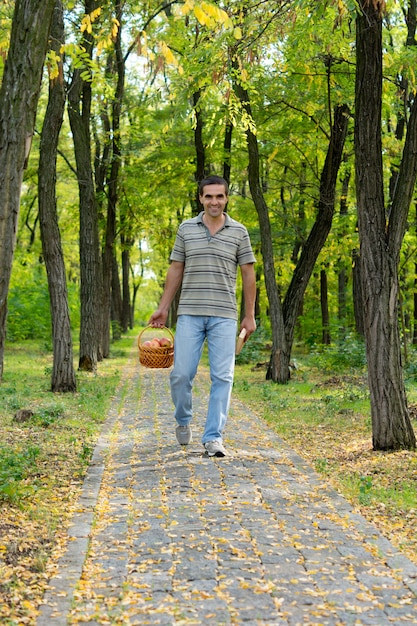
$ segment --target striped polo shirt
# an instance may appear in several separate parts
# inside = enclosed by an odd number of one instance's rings
[[[237,319],[236,287],[237,271],[238,266],[255,262],[256,260],[253,253],[247,229],[241,224],[225,213],[225,222],[223,226],[215,235],[211,235],[208,229],[203,222],[203,211],[197,217],[184,221],[179,227],[170,260],[184,263],[184,271],[178,310],[178,315],[182,314],[208,316],[217,316],[226,318]]]

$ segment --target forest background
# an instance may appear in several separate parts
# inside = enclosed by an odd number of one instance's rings
[[[264,405],[270,410],[273,384],[297,381],[297,362],[308,356],[333,362],[333,381],[342,389],[341,369],[347,366],[361,377],[367,368],[373,449],[399,450],[409,476],[415,481],[415,441],[412,404],[417,337],[416,202],[416,1],[322,1],[138,2],[111,0],[49,0],[45,2],[3,0],[0,6],[0,211],[0,306],[2,387],[8,384],[7,355],[14,346],[41,342],[52,358],[50,390],[79,393],[83,373],[100,374],[120,338],[133,329],[143,326],[158,302],[177,226],[200,210],[195,186],[208,172],[222,175],[231,182],[229,213],[248,227],[256,255],[258,332],[240,358],[244,379],[236,378],[243,395],[253,367],[261,363],[260,375],[269,381]],[[79,342],[77,373],[74,362],[73,339]],[[370,490],[369,481],[359,481],[362,497]],[[3,445],[2,456],[10,464],[9,450]],[[175,327],[175,305],[169,323]],[[37,40],[24,39],[37,30]],[[413,520],[413,503],[406,510]],[[8,147],[21,146],[14,154]]]

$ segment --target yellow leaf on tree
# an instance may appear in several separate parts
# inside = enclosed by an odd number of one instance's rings
[[[91,21],[93,22],[100,16],[101,12],[101,8],[98,8],[96,9],[90,13]]]
[[[92,32],[92,23],[100,16],[101,12],[101,8],[98,8],[87,15],[82,19],[81,26],[81,32],[83,32],[87,30],[88,34]]]
[[[99,40],[97,44],[97,56],[100,56],[104,49],[105,50],[107,47],[107,41],[103,40]]]
[[[169,48],[165,42],[161,42],[160,47],[161,47],[161,51],[164,57],[166,62],[172,65],[177,65],[178,63],[175,57],[170,48]]]
[[[81,26],[81,32],[83,32],[87,31],[87,33],[91,33],[92,31],[92,27],[91,20],[89,15],[87,15],[82,19]]]
[[[120,24],[118,20],[115,18],[113,18],[112,23],[112,25],[111,34],[113,38],[116,38]]]
[[[226,25],[228,28],[231,25],[231,21],[226,11],[213,4],[206,2],[201,2],[201,6],[205,13],[212,18],[218,23]]]
[[[240,27],[235,27],[233,33],[234,38],[238,40],[242,39],[242,32]]]
[[[204,11],[198,6],[194,7],[194,13],[197,19],[201,25],[209,25],[210,23],[210,19]]]
[[[191,12],[194,7],[194,0],[186,0],[186,1],[182,6],[180,9],[181,13],[184,15],[189,14],[187,13]]]
[[[201,2],[201,7],[202,9],[205,13],[216,21],[222,23],[223,21],[221,14],[221,10],[219,8],[212,4],[210,4],[206,2]]]
[[[241,74],[241,78],[242,82],[247,82],[248,78],[248,73],[246,69],[242,69]]]

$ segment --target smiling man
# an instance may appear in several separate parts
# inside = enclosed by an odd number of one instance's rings
[[[228,201],[228,184],[222,177],[209,176],[199,184],[199,198],[204,210],[197,217],[187,220],[180,225],[171,255],[164,291],[158,308],[148,321],[151,326],[160,327],[165,325],[171,303],[177,291],[181,286],[175,342],[174,365],[170,378],[172,400],[175,406],[176,434],[178,442],[183,446],[192,442],[192,388],[205,340],[207,341],[211,381],[210,395],[202,441],[207,455],[222,457],[227,454],[223,444],[223,433],[227,420],[233,383],[235,358],[235,345],[238,318],[236,296],[237,271],[240,266],[244,296],[245,314],[239,328],[246,330],[246,339],[257,329],[254,314],[256,287],[254,267],[255,261],[247,229],[224,212]]]

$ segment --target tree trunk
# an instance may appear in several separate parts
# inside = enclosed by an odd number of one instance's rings
[[[416,28],[417,24],[416,7],[416,0],[408,0],[408,7],[406,16],[407,32],[407,36],[406,45],[413,46],[417,45],[417,42],[415,38]]]
[[[322,326],[322,343],[325,345],[330,345],[331,341],[330,331],[329,324],[330,321],[328,303],[328,287],[327,274],[325,269],[322,269],[320,273],[320,300],[321,304]]]
[[[49,83],[49,99],[41,134],[38,185],[40,225],[43,254],[47,271],[51,310],[53,349],[53,365],[51,387],[52,392],[76,392],[76,380],[73,362],[73,351],[64,258],[58,221],[56,197],[56,163],[59,134],[62,125],[65,107],[65,92],[63,78],[63,64],[61,59],[59,66],[59,75]],[[51,30],[51,47],[59,57],[64,38],[63,8],[61,0],[56,0]]]
[[[343,339],[346,333],[347,303],[347,296],[348,274],[345,259],[341,257],[339,261],[338,282],[338,308],[339,330],[339,340]],[[340,204],[340,216],[346,216],[348,213],[348,209],[347,198],[351,174],[350,169],[345,173],[342,182],[342,186]],[[343,240],[347,233],[345,226],[338,236]]]
[[[412,345],[415,346],[417,345],[417,262],[414,267],[415,274],[416,278],[414,280],[414,284],[413,305],[413,326]]]
[[[120,319],[112,318],[112,280],[114,256],[114,249],[116,237],[117,213],[119,174],[121,165],[120,126],[120,120],[125,84],[125,62],[122,52],[122,28],[123,10],[121,1],[116,1],[115,6],[115,12],[118,25],[117,33],[114,43],[114,52],[111,58],[110,65],[117,78],[114,97],[112,102],[110,119],[111,157],[110,167],[107,171],[107,215],[105,237],[103,252],[103,276],[102,337],[103,357],[108,358],[110,351],[110,320],[114,321],[113,330],[118,324],[120,329]]]
[[[358,250],[354,249],[352,252],[352,292],[355,323],[355,331],[362,336],[364,336],[364,327],[363,304],[362,286],[361,277],[361,271],[360,254]]]
[[[399,294],[398,273],[399,254],[406,226],[406,220],[416,178],[417,156],[417,109],[415,100],[412,107],[396,191],[393,197],[389,221],[387,225],[384,202],[381,126],[382,80],[382,18],[383,2],[369,3],[361,0],[356,20],[356,48],[357,52],[355,98],[355,153],[356,185],[365,335],[368,365],[368,379],[370,392],[373,446],[375,450],[391,450],[415,447],[416,442],[409,417],[401,364],[401,350],[398,313],[398,298]]]
[[[81,286],[80,294],[81,306],[80,341],[79,369],[94,372],[97,368],[97,361],[102,357],[100,339],[102,280],[99,239],[98,214],[91,158],[91,143],[90,124],[91,102],[91,82],[83,80],[81,76],[85,68],[76,68],[74,72],[72,82],[68,91],[68,109],[71,129],[73,136],[79,190],[80,210],[80,264]],[[86,33],[84,43],[87,54],[91,56],[93,44],[93,35]],[[89,15],[98,4],[90,0],[86,0],[85,11]]]
[[[335,195],[338,171],[339,172],[348,125],[348,106],[340,105],[335,108],[334,120],[327,153],[320,180],[320,191],[317,216],[306,242],[302,249],[300,257],[293,273],[292,279],[283,302],[283,312],[287,345],[292,346],[296,322],[302,303],[305,291],[314,268],[317,259],[330,231],[335,207]]]
[[[284,383],[288,382],[289,376],[290,347],[285,343],[284,322],[278,289],[275,278],[274,256],[271,227],[268,207],[265,200],[260,182],[259,151],[257,137],[249,127],[246,132],[248,155],[248,179],[252,197],[258,215],[261,237],[261,251],[266,291],[268,300],[272,334],[272,350],[270,364],[267,376],[272,378],[276,382]],[[249,116],[252,117],[249,95],[239,82],[235,83],[235,91],[243,107]],[[272,370],[273,375],[269,376]]]
[[[203,138],[203,129],[204,123],[200,103],[199,103],[201,96],[201,91],[200,89],[193,93],[193,105],[196,121],[194,132],[194,143],[196,155],[196,168],[195,177],[197,184],[202,181],[207,174],[205,160],[205,148]],[[202,206],[199,200],[199,194],[197,189],[195,200],[195,206],[192,211],[193,215],[197,215],[202,210]]]
[[[122,312],[123,306],[121,288],[119,274],[119,268],[116,255],[113,253],[112,264],[111,300],[111,311],[112,333],[113,341],[121,339],[122,325]]]
[[[413,347],[417,345],[417,262],[415,262],[414,267],[415,276],[414,281],[413,306],[412,325],[413,323],[412,343]],[[414,234],[417,235],[417,202],[414,205],[414,210],[415,214],[414,219]]]
[[[50,27],[55,0],[16,0],[13,18],[10,45],[4,70],[0,93],[0,381],[2,380],[4,363],[4,346],[6,333],[7,301],[17,230],[23,174],[29,155],[34,128],[43,67],[47,48]]]
[[[132,326],[132,309],[130,294],[129,272],[130,268],[130,248],[131,244],[127,245],[126,239],[122,233],[121,235],[121,241],[122,251],[121,255],[122,263],[122,316],[121,323],[123,332],[127,332],[128,328]]]
[[[347,301],[347,289],[348,279],[347,272],[345,267],[341,267],[338,273],[338,305],[339,335],[339,339],[343,339],[346,333],[346,323]]]
[[[320,181],[320,193],[317,217],[301,253],[282,306],[275,278],[274,258],[271,228],[268,207],[265,201],[260,181],[259,154],[257,138],[249,126],[246,132],[249,162],[248,167],[248,177],[252,198],[258,214],[261,237],[261,250],[264,268],[265,284],[269,304],[272,335],[272,350],[266,378],[282,384],[288,383],[290,376],[290,359],[296,323],[302,304],[304,295],[316,261],[330,231],[335,204],[335,190],[348,124],[348,108],[345,104],[336,107],[328,150]],[[249,118],[253,119],[248,91],[237,81],[235,85],[236,93]]]
[[[305,203],[306,175],[306,170],[307,166],[304,160],[301,163],[299,178],[299,192],[298,215],[298,220],[295,239],[292,252],[292,262],[296,265],[299,257],[299,253],[306,240],[306,226]]]
[[[231,163],[232,145],[233,125],[231,121],[227,118],[225,129],[224,141],[223,146],[223,177],[229,185],[230,183]]]

